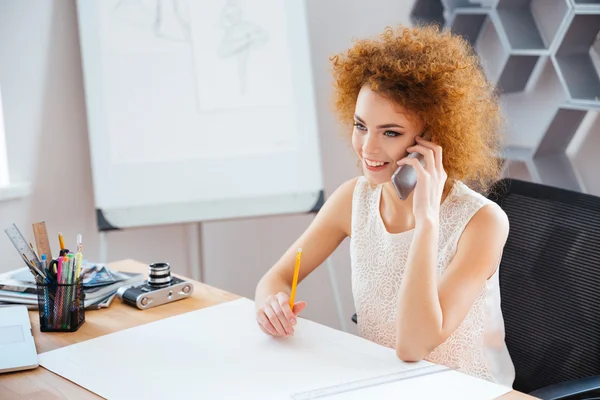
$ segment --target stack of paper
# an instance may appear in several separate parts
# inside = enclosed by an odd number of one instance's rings
[[[304,319],[298,319],[294,336],[287,339],[274,338],[261,332],[256,323],[253,302],[243,299],[154,322],[41,354],[40,365],[103,397],[113,399],[154,399],[194,397],[204,399],[241,399],[378,398],[398,398],[492,399],[505,393],[510,389],[467,376],[427,362],[404,363],[397,359],[395,351],[346,333],[340,332]]]
[[[118,288],[124,285],[131,284],[143,281],[143,274],[126,273],[113,271],[102,264],[92,264],[84,269],[83,283],[85,298],[85,309],[103,308],[108,306],[116,294]],[[4,306],[18,304],[26,305],[28,309],[33,310],[38,308],[37,290],[34,278],[28,267],[24,267],[6,273],[0,274],[0,306]]]

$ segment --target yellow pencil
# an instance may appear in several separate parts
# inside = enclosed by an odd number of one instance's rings
[[[62,235],[63,234],[59,232],[58,236],[59,242],[60,250],[64,250],[65,249],[64,240]]]
[[[290,308],[293,310],[298,279],[300,263],[300,261],[302,253],[302,248],[298,248],[298,253],[297,253],[295,266],[293,279],[290,298]]]

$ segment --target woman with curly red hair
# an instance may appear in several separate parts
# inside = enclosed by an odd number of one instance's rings
[[[296,248],[304,248],[299,282],[320,265],[346,237],[350,237],[352,284],[360,336],[395,350],[401,361],[417,361],[423,359],[450,367],[471,375],[509,386],[514,382],[514,368],[504,340],[504,325],[500,304],[498,267],[509,230],[508,218],[499,207],[474,189],[482,191],[499,176],[498,154],[502,119],[498,97],[482,71],[478,58],[465,40],[434,26],[387,28],[378,40],[358,40],[347,52],[332,57],[336,110],[342,122],[352,126],[352,145],[362,166],[363,174],[341,185],[331,196],[306,231],[265,275],[256,287],[256,317],[260,328],[269,335],[287,337],[293,334],[297,316],[307,305],[299,301],[291,309],[289,299]],[[398,167],[415,169],[417,186],[406,199],[400,199],[390,179]],[[407,154],[415,152],[424,156],[424,165]],[[430,140],[422,139],[425,132]]]

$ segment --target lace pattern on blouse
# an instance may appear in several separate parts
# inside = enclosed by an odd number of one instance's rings
[[[402,279],[414,230],[394,234],[387,232],[380,213],[380,202],[382,186],[373,186],[362,176],[358,181],[354,193],[352,211],[351,259],[352,267],[352,287],[358,319],[359,336],[394,349],[396,340],[396,308],[398,292]],[[489,380],[493,380],[484,355],[485,287],[483,287],[472,307],[459,327],[441,344],[427,356],[426,360],[451,367],[465,373]],[[437,267],[438,277],[444,272],[455,253],[458,240],[467,223],[478,210],[489,201],[484,196],[473,196],[468,188],[461,182],[456,182],[440,208],[440,228]]]

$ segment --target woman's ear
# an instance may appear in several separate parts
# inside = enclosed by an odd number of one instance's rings
[[[428,128],[426,128],[422,136],[423,139],[427,141],[432,141],[433,143],[433,136],[431,130]]]

